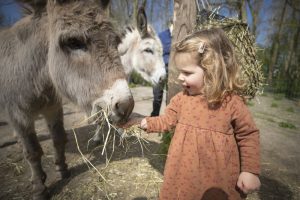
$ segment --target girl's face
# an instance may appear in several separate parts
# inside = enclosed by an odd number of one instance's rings
[[[175,59],[175,63],[180,73],[178,78],[182,85],[189,95],[194,95],[203,94],[203,92],[204,80],[203,82],[204,73],[203,69],[197,64],[197,61],[193,55],[194,54],[188,53],[177,53]]]

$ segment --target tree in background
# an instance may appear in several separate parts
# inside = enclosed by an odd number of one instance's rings
[[[269,65],[268,76],[267,78],[268,84],[272,86],[273,75],[274,71],[274,66],[277,62],[278,54],[279,47],[284,25],[284,17],[286,12],[287,4],[287,0],[284,0],[283,3],[283,8],[281,11],[278,25],[278,29],[276,33],[275,32],[274,37],[271,50],[272,54],[271,55],[271,59]]]
[[[2,26],[4,17],[2,13],[0,11],[0,28]]]
[[[269,21],[272,26],[273,31],[271,44],[268,52],[265,56],[267,57],[265,65],[269,73],[267,74],[269,86],[268,88],[275,92],[284,93],[286,97],[291,98],[300,97],[300,84],[299,77],[300,79],[299,58],[299,37],[300,5],[296,2],[298,1],[286,0],[283,1],[274,3],[270,8],[271,8],[274,14],[271,21],[270,19]]]
[[[184,38],[184,37],[192,32],[196,23],[197,6],[195,1],[187,0],[174,0],[174,7],[173,22],[174,26],[172,40],[172,45],[177,42]],[[177,82],[178,71],[174,65],[174,61],[173,57],[175,51],[171,50],[170,57],[169,66],[168,89],[167,98],[167,102],[169,102],[172,97],[181,90],[181,87]]]

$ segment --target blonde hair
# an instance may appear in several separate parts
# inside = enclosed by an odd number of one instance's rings
[[[196,59],[199,66],[203,68],[204,72],[204,93],[210,105],[218,104],[222,102],[226,96],[234,93],[240,95],[241,95],[245,84],[244,83],[241,78],[241,72],[237,61],[235,55],[234,50],[231,43],[227,37],[222,29],[210,29],[208,30],[202,30],[189,35],[181,41],[174,45],[175,51],[174,57],[179,53],[192,53]]]

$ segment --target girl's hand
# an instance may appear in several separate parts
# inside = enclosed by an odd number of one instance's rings
[[[122,124],[118,124],[118,127],[121,128],[125,129],[135,125],[139,125],[141,123],[142,119],[143,119],[146,117],[137,113],[132,113],[130,117],[129,118],[126,123]]]
[[[147,129],[147,123],[146,118],[143,118],[140,124],[140,127],[145,130]]]
[[[244,192],[246,194],[248,194],[259,189],[261,185],[260,181],[257,175],[247,172],[241,172],[238,179],[237,184],[238,188]]]

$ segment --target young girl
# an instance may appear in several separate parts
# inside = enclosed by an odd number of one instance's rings
[[[230,42],[221,29],[212,29],[197,32],[188,36],[183,40],[175,45],[175,64],[180,73],[179,78],[184,91],[179,93],[172,98],[163,115],[156,117],[147,117],[142,120],[140,126],[148,132],[162,132],[176,127],[175,132],[170,145],[164,173],[164,181],[160,193],[160,199],[181,200],[198,200],[207,199],[211,200],[228,199],[236,200],[244,198],[246,194],[260,188],[260,182],[258,175],[260,171],[259,132],[241,96],[243,85],[239,75],[240,71]]]

